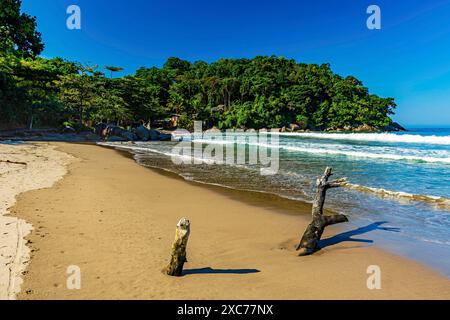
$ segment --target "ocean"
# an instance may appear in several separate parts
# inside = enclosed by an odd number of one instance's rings
[[[450,129],[435,128],[431,129],[421,128],[399,133],[277,133],[259,135],[240,132],[233,133],[226,138],[221,135],[206,134],[202,136],[178,135],[184,142],[137,142],[133,144],[116,142],[104,144],[132,152],[138,163],[144,166],[158,168],[173,172],[190,181],[221,186],[229,188],[275,194],[281,197],[301,201],[311,202],[314,193],[315,181],[328,165],[333,168],[333,178],[347,177],[349,183],[346,187],[330,190],[327,195],[326,208],[348,215],[350,219],[350,241],[364,242],[368,245],[378,245],[390,251],[416,260],[429,266],[450,277]],[[269,157],[277,157],[277,170],[270,174],[262,174],[261,168],[268,164],[251,161],[260,150],[267,151]],[[247,157],[244,163],[217,161],[226,158],[232,151],[237,154],[240,149]],[[200,153],[184,151],[190,146],[210,151],[214,149],[209,157]]]

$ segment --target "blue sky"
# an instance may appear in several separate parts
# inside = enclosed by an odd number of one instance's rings
[[[23,10],[37,17],[38,27],[42,33],[46,48],[42,55],[46,57],[60,56],[70,60],[93,63],[100,66],[111,65],[125,67],[124,73],[133,73],[140,66],[161,66],[168,57],[177,56],[191,61],[200,60],[211,62],[221,58],[249,58],[259,55],[279,55],[309,63],[330,63],[334,71],[344,76],[353,75],[362,80],[371,92],[386,97],[395,97],[398,107],[394,119],[408,126],[422,125],[450,126],[450,0],[325,0],[207,0],[131,0],[127,1],[95,0],[23,0]],[[381,7],[382,30],[369,30],[366,26],[367,15],[366,10],[371,3]],[[66,28],[67,6],[77,4],[81,9],[82,21],[81,30],[70,30]]]

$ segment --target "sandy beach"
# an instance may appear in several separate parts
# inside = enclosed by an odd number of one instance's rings
[[[386,252],[366,243],[339,241],[308,257],[298,257],[294,249],[309,220],[309,205],[296,204],[294,215],[288,201],[280,204],[274,199],[228,192],[187,182],[179,178],[140,166],[132,159],[114,150],[90,144],[51,143],[22,146],[0,145],[0,154],[16,155],[10,160],[27,162],[26,153],[36,161],[36,176],[17,179],[20,172],[1,174],[2,213],[13,216],[0,216],[2,239],[2,285],[0,289],[3,298],[13,298],[18,289],[11,290],[4,287],[5,279],[14,277],[17,289],[18,277],[21,273],[24,281],[17,299],[450,299],[450,280],[419,263]],[[188,245],[188,261],[185,265],[185,276],[178,278],[165,276],[160,270],[168,263],[176,224],[183,216],[191,221],[191,235]],[[381,290],[367,289],[367,269],[372,264],[381,268]],[[81,290],[69,290],[66,285],[68,266],[78,266],[81,271]],[[12,259],[4,249],[19,252],[20,259],[8,269],[12,275],[4,275],[5,267]],[[324,239],[352,229],[351,225],[337,228],[327,228]],[[21,225],[19,233],[6,229],[11,222]],[[5,240],[5,233],[14,234],[14,239]],[[367,233],[355,237],[370,239],[371,235]],[[49,159],[45,162],[39,160],[42,155]],[[32,261],[25,263],[30,255]]]
[[[75,159],[65,153],[56,151],[54,146],[46,144],[12,144],[0,143],[0,194],[1,198],[0,207],[0,300],[9,299],[14,299],[20,288],[22,282],[21,275],[24,271],[29,260],[30,250],[24,239],[32,230],[33,226],[19,217],[9,216],[9,208],[14,205],[17,195],[26,191],[50,187],[66,174],[66,165]]]

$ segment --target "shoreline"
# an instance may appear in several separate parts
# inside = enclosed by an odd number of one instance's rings
[[[26,238],[32,242],[32,260],[19,298],[26,299],[80,299],[143,299],[310,299],[314,298],[393,299],[450,298],[450,281],[426,267],[408,259],[396,256],[374,247],[350,242],[341,242],[325,248],[313,256],[304,258],[297,257],[293,247],[307,223],[307,218],[295,210],[295,214],[274,215],[274,211],[283,211],[282,206],[270,200],[262,201],[240,191],[225,195],[223,190],[212,190],[214,186],[200,186],[195,182],[190,183],[173,173],[172,178],[137,164],[131,155],[124,157],[123,151],[87,144],[52,143],[58,150],[72,155],[81,160],[69,165],[67,175],[50,189],[33,191],[21,194],[13,210],[16,216],[24,217],[38,227]],[[189,261],[186,267],[191,272],[178,280],[160,274],[160,270],[167,261],[176,221],[184,215],[191,219],[194,227],[188,250]],[[368,290],[366,286],[366,267],[375,261],[380,263],[387,272],[385,289],[381,290]],[[82,291],[64,289],[66,273],[65,266],[73,264],[78,260],[83,274],[88,270]],[[38,218],[30,213],[32,208],[49,213]],[[332,236],[343,228],[328,230],[323,238]],[[248,197],[254,204],[243,201],[238,197]],[[50,214],[49,208],[58,211],[60,215]],[[310,214],[306,204],[304,214]],[[105,211],[109,213],[110,222],[105,215]],[[130,192],[135,188],[142,192]],[[209,204],[216,209],[212,213]]]
[[[260,207],[269,208],[275,211],[279,214],[293,215],[299,217],[305,217],[305,222],[309,223],[309,219],[311,214],[311,208],[312,204],[305,201],[291,199],[272,193],[260,192],[252,190],[237,189],[223,185],[205,183],[198,181],[185,179],[177,173],[158,167],[145,166],[137,163],[132,153],[126,150],[118,149],[112,146],[98,145],[97,146],[116,151],[124,157],[130,159],[138,165],[147,169],[151,170],[160,175],[165,177],[186,183],[193,186],[202,187],[221,195],[225,195],[231,199],[244,202],[251,205]],[[323,212],[330,213],[333,211],[325,208]],[[333,226],[329,228],[340,228],[337,226]],[[299,230],[300,235],[301,230]]]

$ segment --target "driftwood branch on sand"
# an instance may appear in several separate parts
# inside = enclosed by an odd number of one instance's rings
[[[171,259],[169,264],[163,271],[168,275],[177,277],[182,276],[183,267],[185,262],[187,262],[186,256],[186,252],[187,244],[190,233],[190,223],[188,219],[182,218],[178,223],[176,229],[175,240],[172,246]]]
[[[27,163],[23,162],[19,162],[7,160],[0,160],[0,162],[4,163],[13,164],[23,165],[27,166]]]
[[[303,256],[311,254],[315,252],[319,249],[319,242],[324,230],[327,226],[344,222],[348,222],[348,219],[345,215],[339,214],[328,216],[323,216],[323,208],[326,196],[326,193],[328,189],[344,186],[347,182],[346,178],[329,181],[328,180],[332,173],[332,168],[327,167],[322,177],[318,178],[315,186],[317,187],[312,208],[312,221],[308,226],[303,235],[297,248],[299,252],[299,256]]]

